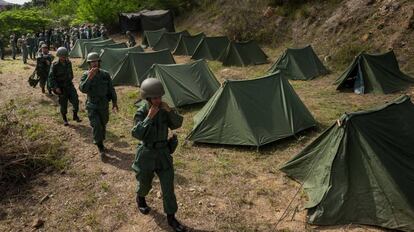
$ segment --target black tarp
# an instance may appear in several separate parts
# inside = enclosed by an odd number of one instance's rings
[[[147,31],[158,30],[162,28],[166,28],[170,32],[175,32],[173,13],[169,10],[152,10],[154,11],[146,10],[141,11],[132,13],[119,13],[119,24],[122,32],[124,33],[129,30],[130,31],[139,31],[141,32],[147,30]]]

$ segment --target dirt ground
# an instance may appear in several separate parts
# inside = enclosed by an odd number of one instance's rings
[[[106,144],[109,149],[110,158],[102,162],[92,141],[92,136],[84,105],[85,95],[78,91],[81,103],[81,123],[70,122],[70,127],[64,127],[59,116],[56,97],[48,97],[40,92],[40,88],[31,88],[27,82],[27,78],[34,69],[35,61],[29,61],[28,65],[23,65],[20,57],[15,62],[8,57],[6,61],[0,61],[0,107],[12,100],[19,102],[20,106],[36,113],[35,120],[43,125],[49,132],[51,136],[58,138],[67,149],[66,155],[70,162],[65,171],[41,174],[27,184],[20,187],[15,193],[2,196],[0,202],[0,231],[32,231],[34,220],[43,220],[44,224],[38,231],[170,231],[163,213],[159,182],[155,177],[154,188],[148,197],[148,203],[154,209],[148,216],[141,215],[137,212],[135,200],[136,183],[134,174],[130,167],[133,161],[138,141],[132,138],[130,134],[134,109],[133,104],[138,94],[137,87],[116,87],[120,103],[120,112],[111,116]],[[382,104],[404,93],[413,95],[414,87],[404,92],[388,95],[379,95],[369,94],[362,96],[351,93],[337,92],[332,83],[339,73],[335,72],[330,75],[310,81],[290,81],[319,124],[318,128],[301,133],[297,137],[276,142],[264,147],[257,153],[256,148],[212,145],[197,145],[182,142],[192,127],[192,117],[202,106],[197,106],[179,109],[185,118],[184,126],[177,131],[181,143],[174,157],[176,177],[176,193],[179,205],[178,218],[193,231],[376,231],[383,231],[370,226],[350,225],[331,227],[319,227],[311,226],[306,223],[306,211],[302,208],[307,198],[298,185],[277,169],[296,154],[314,139],[343,113],[364,109]],[[227,68],[216,62],[208,63],[220,81],[229,78],[243,79],[256,77],[264,74],[271,64],[245,68]],[[75,68],[75,86],[77,86],[82,72],[79,68]],[[265,50],[273,55],[271,61],[275,60],[281,51]],[[279,223],[278,221],[291,202],[287,217]],[[177,63],[189,61],[187,57],[176,57]],[[81,59],[72,59],[74,68],[81,63]],[[46,200],[41,201],[45,196],[49,196]]]

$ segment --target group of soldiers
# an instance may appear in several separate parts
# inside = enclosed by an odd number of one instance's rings
[[[155,174],[159,176],[163,197],[163,204],[168,223],[176,232],[186,231],[185,227],[174,217],[178,209],[176,197],[174,191],[174,172],[172,155],[178,144],[177,136],[168,137],[168,131],[181,127],[184,118],[162,101],[162,97],[165,93],[163,85],[158,79],[148,78],[141,84],[140,91],[142,100],[134,118],[134,126],[132,130],[132,136],[140,141],[132,167],[135,172],[138,185],[136,192],[136,201],[139,212],[146,215],[151,209],[146,202],[146,198],[152,187],[152,182]],[[88,70],[82,75],[78,90],[87,95],[86,108],[89,121],[92,128],[93,142],[97,147],[102,160],[107,157],[104,142],[106,135],[106,129],[109,118],[109,103],[112,102],[112,108],[113,112],[118,112],[117,95],[109,73],[100,68],[101,59],[98,53],[92,52],[87,55]],[[36,72],[40,79],[40,85],[44,94],[46,86],[50,95],[57,94],[64,126],[68,126],[68,102],[72,104],[74,122],[81,122],[79,115],[79,102],[77,90],[73,82],[74,76],[71,62],[69,58],[69,49],[64,46],[59,47],[56,52],[57,60],[49,53],[49,47],[48,43],[41,43],[37,59]],[[135,46],[135,40],[131,33],[127,33],[129,46]],[[85,28],[79,30],[73,29],[74,33],[78,32],[82,35],[76,38],[84,38]],[[94,34],[86,33],[94,38]]]
[[[65,47],[69,52],[77,39],[89,39],[102,37],[106,40],[108,32],[106,28],[102,25],[98,26],[97,24],[94,25],[83,25],[78,27],[66,28],[58,28],[36,33],[29,33],[18,36],[14,33],[11,34],[8,41],[0,34],[0,58],[4,60],[6,41],[11,49],[11,55],[12,59],[16,59],[17,54],[21,53],[23,63],[26,64],[29,58],[35,60],[37,52],[40,52],[42,44],[46,44],[48,49],[52,48],[55,50],[60,47]]]

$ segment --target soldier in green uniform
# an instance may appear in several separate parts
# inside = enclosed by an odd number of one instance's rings
[[[1,60],[4,60],[4,46],[3,37],[4,36],[0,35],[0,54]]]
[[[130,31],[127,31],[126,34],[128,38],[128,43],[129,47],[134,47],[136,44],[135,38],[134,37]]]
[[[175,217],[178,208],[174,191],[174,175],[173,160],[171,153],[173,152],[168,139],[168,129],[174,130],[181,127],[183,119],[176,111],[171,109],[165,102],[161,102],[164,94],[164,89],[160,81],[154,78],[148,78],[141,83],[141,98],[147,100],[139,108],[136,113],[134,119],[135,122],[132,131],[132,136],[143,142],[138,146],[135,160],[132,167],[136,174],[136,178],[139,184],[137,190],[137,197],[136,199],[139,211],[144,214],[149,214],[150,208],[146,202],[145,198],[151,189],[154,172],[158,175],[160,182],[162,191],[164,211],[167,215],[168,224],[176,231],[186,231],[186,228],[177,221]]]
[[[37,59],[36,70],[38,77],[39,75],[40,81],[39,80],[42,93],[45,93],[45,88],[48,76],[52,62],[54,58],[49,52],[47,45],[43,43],[41,46],[41,51],[37,54],[36,61]],[[52,95],[52,91],[48,86],[48,91],[49,95]]]
[[[100,58],[98,53],[94,52],[88,54],[87,59],[89,66],[89,70],[83,74],[79,87],[80,91],[87,94],[86,108],[88,112],[88,116],[93,132],[93,138],[94,142],[98,147],[102,160],[105,154],[105,148],[103,142],[105,140],[106,130],[106,126],[109,120],[109,101],[112,101],[112,108],[114,111],[118,111],[117,99],[117,95],[112,83],[110,75],[105,71],[100,68]]]
[[[29,33],[25,36],[27,36],[26,42],[27,40],[28,54],[31,60],[35,59],[35,52],[34,54],[35,46],[35,38],[33,35],[32,37],[30,33]]]
[[[20,40],[20,46],[22,53],[22,59],[24,64],[28,63],[27,62],[28,56],[28,45],[27,40],[25,36],[26,35],[22,35],[21,39]]]
[[[69,125],[67,118],[67,112],[68,102],[69,100],[73,107],[73,121],[82,122],[78,116],[79,104],[78,95],[72,81],[73,79],[73,75],[72,64],[68,58],[68,53],[67,49],[63,47],[59,47],[57,50],[56,55],[59,59],[55,63],[54,61],[51,67],[48,79],[48,83],[53,92],[59,96],[60,111],[64,122],[65,127]]]
[[[12,53],[12,57],[14,61],[16,59],[17,45],[15,39],[15,35],[13,34],[11,35],[10,36],[10,41],[9,39],[10,46]]]

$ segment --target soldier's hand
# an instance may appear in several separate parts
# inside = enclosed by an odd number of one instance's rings
[[[112,108],[112,111],[115,113],[119,112],[119,109],[117,104],[114,104]]]
[[[56,88],[55,91],[57,94],[62,94],[61,89],[60,88]]]
[[[93,79],[96,74],[98,70],[98,68],[96,67],[92,68],[88,73],[88,79],[91,80]]]
[[[153,105],[152,105],[149,110],[147,117],[151,118],[150,119],[154,118],[157,113],[158,113],[159,109],[159,108]]]
[[[171,110],[171,109],[167,103],[166,102],[162,102],[161,105],[161,109],[163,109],[168,112],[172,111]]]

